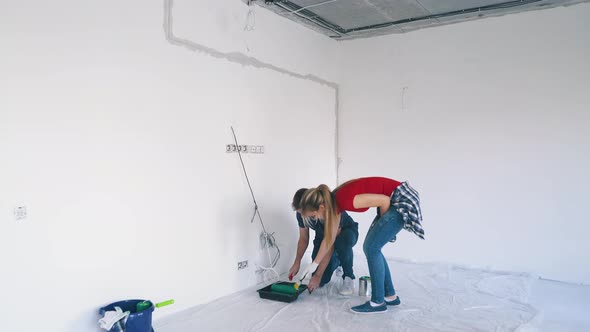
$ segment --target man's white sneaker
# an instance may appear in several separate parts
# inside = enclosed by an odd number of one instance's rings
[[[354,292],[354,282],[351,278],[347,277],[345,277],[343,281],[343,283],[339,291],[340,294],[342,295],[346,295],[348,296],[353,294]]]

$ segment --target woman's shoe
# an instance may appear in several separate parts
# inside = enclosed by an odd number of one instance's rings
[[[351,310],[353,313],[360,314],[368,314],[383,313],[387,312],[387,305],[384,303],[380,305],[376,306],[371,305],[370,301],[365,302],[367,303],[358,306],[352,307]]]
[[[399,297],[398,298],[397,296],[395,300],[389,301],[385,300],[385,304],[389,306],[393,306],[400,305],[401,302]]]

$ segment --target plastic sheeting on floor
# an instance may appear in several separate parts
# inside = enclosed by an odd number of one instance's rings
[[[345,297],[338,295],[337,289],[342,281],[336,272],[329,284],[311,294],[304,292],[295,302],[288,304],[259,298],[256,290],[264,284],[167,317],[156,322],[155,327],[158,332],[235,331],[381,331],[528,331],[538,311],[527,303],[534,277],[526,274],[499,273],[438,264],[417,264],[404,261],[388,260],[397,292],[402,302],[400,306],[392,307],[384,314],[360,315],[350,312],[349,307],[365,302],[366,298],[358,296]],[[355,264],[355,288],[358,293],[358,277],[368,275],[366,265]]]

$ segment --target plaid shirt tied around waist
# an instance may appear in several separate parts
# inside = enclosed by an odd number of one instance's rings
[[[404,221],[404,229],[413,233],[422,239],[424,239],[424,231],[421,225],[422,217],[420,206],[420,201],[418,192],[410,186],[408,182],[404,182],[392,193],[391,200],[391,205],[397,212],[401,214]]]

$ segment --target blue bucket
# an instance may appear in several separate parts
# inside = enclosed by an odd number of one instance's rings
[[[152,325],[152,314],[155,308],[152,302],[149,308],[137,313],[137,304],[145,300],[126,300],[113,303],[99,309],[100,316],[103,317],[106,311],[115,311],[115,307],[119,307],[124,311],[122,312],[130,311],[130,315],[128,317],[124,328],[125,332],[153,332]],[[108,332],[114,332],[118,331],[116,325]]]

